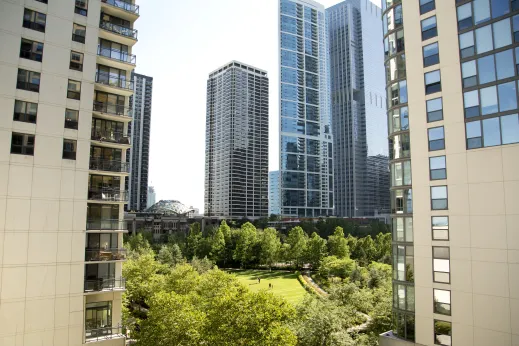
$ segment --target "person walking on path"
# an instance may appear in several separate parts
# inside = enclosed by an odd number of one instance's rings
[[[261,278],[258,278],[258,284],[260,284],[261,280]]]

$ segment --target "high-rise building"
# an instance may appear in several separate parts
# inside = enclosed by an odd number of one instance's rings
[[[388,157],[383,155],[367,156],[367,169],[365,175],[365,188],[364,192],[365,196],[366,209],[370,210],[373,214],[365,216],[377,216],[383,214],[387,216],[390,214],[390,195],[389,188],[390,184],[389,163]]]
[[[132,144],[127,160],[130,168],[130,175],[127,179],[126,186],[129,193],[129,201],[128,210],[141,211],[147,208],[149,162],[150,134],[151,126],[151,113],[153,82],[153,78],[132,72],[132,80],[134,80],[134,94],[130,98],[130,108],[132,112],[132,121],[129,126],[128,131]]]
[[[267,72],[243,63],[233,61],[210,73],[207,85],[206,147],[205,170],[205,215],[226,218],[259,218],[268,216],[268,95],[268,81]]]
[[[346,0],[326,10],[330,59],[330,80],[332,127],[333,139],[335,214],[341,217],[358,217],[371,216],[383,209],[388,209],[389,193],[389,168],[379,169],[374,158],[385,155],[387,164],[388,147],[386,142],[387,130],[383,58],[382,29],[380,25],[381,17],[381,9],[369,0]],[[387,200],[374,198],[374,195],[385,195]],[[372,186],[373,179],[379,183]],[[381,190],[373,190],[376,186]],[[374,175],[381,174],[380,178]]]
[[[390,153],[392,180],[391,194],[393,231],[393,330],[381,336],[381,345],[441,345],[474,346],[496,345],[509,346],[519,344],[519,128],[517,84],[519,79],[516,63],[519,58],[517,27],[519,16],[519,2],[503,0],[446,1],[442,0],[402,1],[383,0],[383,26],[386,59]]]
[[[135,56],[130,53],[137,40],[137,31],[132,28],[139,15],[139,8],[130,2],[90,0],[10,1],[0,0],[0,111],[0,253],[0,345],[82,345],[86,343],[124,346],[125,340],[121,327],[121,297],[125,287],[122,276],[122,263],[125,258],[123,247],[123,206],[127,201],[123,178],[128,175],[125,156],[130,145],[126,130],[131,119],[128,108],[128,97],[134,92],[129,73],[135,68]]]
[[[333,215],[333,177],[332,136],[330,126],[330,113],[328,67],[327,36],[324,6],[312,0],[280,0],[279,30],[280,78],[280,198],[281,214],[285,216],[317,217]]]
[[[281,212],[280,207],[280,197],[279,193],[280,189],[280,180],[279,182],[280,175],[279,171],[270,171],[269,174],[268,190],[269,204],[269,210],[268,215],[280,215]]]
[[[153,186],[149,186],[148,188],[147,197],[147,202],[146,209],[149,208],[156,203],[156,194],[155,189]]]

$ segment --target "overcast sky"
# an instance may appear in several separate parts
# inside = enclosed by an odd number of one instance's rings
[[[141,16],[136,23],[139,40],[132,52],[137,55],[137,73],[154,77],[151,130],[150,166],[149,184],[156,187],[157,199],[174,199],[203,210],[204,202],[206,86],[208,73],[234,59],[268,71],[270,81],[269,170],[278,170],[278,125],[278,103],[277,0],[143,0],[138,2]],[[336,0],[321,0],[324,6],[328,7],[340,2]]]

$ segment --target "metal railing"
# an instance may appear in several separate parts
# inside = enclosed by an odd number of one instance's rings
[[[124,52],[117,49],[109,48],[103,48],[99,45],[98,44],[97,55],[109,58],[115,60],[135,65],[136,63],[136,56],[127,52]]]
[[[87,292],[108,291],[119,290],[124,290],[126,281],[122,277],[117,279],[114,277],[109,277],[105,278],[101,278],[89,279],[85,278],[84,287],[84,291]]]
[[[99,328],[86,328],[85,332],[85,336],[86,342],[95,342],[99,341],[125,337],[123,327],[119,325],[120,326],[111,326]]]
[[[89,170],[96,170],[101,171],[114,172],[129,173],[129,164],[125,162],[114,160],[105,160],[100,158],[92,157],[91,156],[90,161]]]
[[[105,21],[101,20],[99,25],[101,29],[102,29],[121,35],[132,39],[137,40],[138,30],[126,27],[125,27]]]
[[[104,188],[99,189],[90,189],[88,192],[88,199],[91,200],[105,201],[120,202],[128,202],[128,191],[116,189]]]
[[[109,261],[126,260],[126,249],[119,248],[101,249],[93,249],[85,248],[85,261]]]
[[[94,111],[113,115],[131,117],[132,113],[130,108],[123,105],[119,105],[110,103],[106,103],[97,101],[93,101],[93,109]]]
[[[114,0],[102,0],[102,2],[122,9],[128,12],[133,13],[138,15],[139,13],[139,6],[124,1]]]
[[[87,222],[86,229],[89,230],[126,230],[127,226],[126,222],[124,220],[114,219],[88,219]]]
[[[123,89],[132,90],[133,90],[133,87],[134,83],[132,80],[128,80],[125,78],[117,77],[106,72],[97,71],[96,74],[95,82],[102,84],[111,86]]]
[[[114,131],[99,129],[93,129],[92,131],[91,138],[92,140],[109,142],[128,145],[130,144],[130,139],[128,135],[126,135],[122,132],[118,131]]]

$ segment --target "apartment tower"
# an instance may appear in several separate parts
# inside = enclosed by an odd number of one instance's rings
[[[296,217],[316,217],[333,215],[333,179],[332,138],[330,116],[327,31],[325,21],[325,8],[320,4],[311,0],[280,0],[279,5],[280,107],[280,197],[281,215]]]
[[[128,128],[128,134],[131,139],[132,146],[130,150],[130,155],[127,155],[127,159],[130,169],[130,176],[126,179],[127,183],[126,187],[129,194],[129,199],[128,210],[137,211],[141,211],[147,208],[149,163],[150,132],[151,128],[151,111],[153,82],[153,78],[131,72],[134,83],[134,95],[130,97],[130,108],[132,112],[133,119]]]
[[[381,17],[381,8],[368,0],[348,0],[326,9],[330,58],[330,79],[332,128],[334,147],[334,175],[335,215],[342,217],[359,217],[372,216],[384,209],[389,210],[389,169],[379,170],[371,166],[377,155],[388,157],[388,148],[386,138],[387,130],[383,60],[382,29],[380,25]],[[386,197],[375,204],[374,194]],[[372,185],[373,180],[387,183],[387,185]],[[376,186],[381,191],[373,191]]]
[[[280,181],[279,179],[280,175],[279,171],[270,171],[269,174],[269,183],[268,181],[269,186],[268,190],[269,198],[269,210],[268,215],[280,215],[281,212],[280,207],[280,198],[279,194],[280,188]]]
[[[392,178],[391,194],[393,231],[393,331],[382,334],[380,345],[519,346],[519,165],[518,70],[516,64],[519,59],[519,2],[506,0],[439,0],[403,1],[383,0],[383,26],[387,80],[390,159]]]
[[[205,215],[210,216],[235,219],[247,218],[252,219],[262,218],[268,216],[268,88],[267,72],[235,60],[210,73],[207,85],[206,146],[205,169]]]
[[[123,346],[126,342],[121,327],[121,296],[124,289],[124,281],[121,276],[124,253],[122,249],[123,206],[126,201],[123,178],[128,175],[125,154],[130,145],[126,133],[131,116],[128,111],[128,98],[133,92],[130,72],[135,66],[135,58],[130,52],[137,39],[137,31],[131,28],[139,16],[138,7],[129,2],[109,0],[42,0],[10,1],[0,0],[0,108],[2,115],[0,121],[0,337],[1,345],[82,345],[86,343]]]

